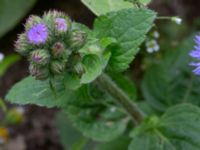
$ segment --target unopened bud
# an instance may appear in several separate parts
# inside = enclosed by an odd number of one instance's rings
[[[66,63],[65,62],[57,61],[58,60],[54,61],[51,63],[51,70],[53,74],[60,74],[64,72],[65,71]]]
[[[47,68],[46,67],[42,68],[34,65],[32,64],[30,64],[29,69],[30,74],[34,77],[39,80],[44,80],[48,78],[49,76],[49,72]]]
[[[85,32],[77,30],[78,31],[73,31],[71,36],[70,43],[72,48],[79,48],[83,47],[86,41],[87,36]]]
[[[20,53],[22,55],[28,55],[31,50],[31,49],[27,42],[26,34],[24,33],[23,33],[19,35],[17,41],[15,43],[16,52]]]
[[[39,16],[31,15],[26,21],[25,27],[27,31],[28,30],[33,26],[36,24],[42,23],[42,20]]]
[[[58,42],[57,42],[53,45],[52,50],[52,54],[54,58],[58,58],[62,56],[63,54],[64,56],[65,51],[65,47],[64,43]]]
[[[50,55],[48,51],[43,49],[37,49],[39,50],[34,50],[31,54],[30,59],[32,63],[38,65],[43,66],[48,64],[50,60]]]

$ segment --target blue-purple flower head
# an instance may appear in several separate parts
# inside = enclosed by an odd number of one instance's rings
[[[47,41],[49,33],[48,34],[48,29],[46,25],[43,23],[39,23],[34,25],[28,30],[27,34],[28,42],[32,44],[38,45],[43,44]]]
[[[190,63],[191,66],[195,66],[196,67],[193,71],[194,74],[199,75],[200,75],[200,35],[198,35],[195,37],[195,41],[196,45],[195,45],[193,50],[190,52],[190,56],[196,59],[197,61],[198,62],[194,62]]]
[[[55,25],[57,30],[62,32],[66,32],[68,30],[68,26],[66,20],[63,18],[56,18],[55,21]]]

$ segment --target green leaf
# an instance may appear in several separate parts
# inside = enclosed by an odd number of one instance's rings
[[[73,94],[68,90],[67,92],[63,83],[63,80],[57,80],[53,82],[53,87],[56,89],[51,89],[48,79],[47,81],[42,81],[36,80],[32,77],[27,77],[13,86],[6,96],[6,100],[7,100],[12,103],[19,104],[33,104],[41,106],[52,107],[59,107],[63,106],[67,104],[68,98],[71,99],[71,97],[69,97]]]
[[[200,81],[199,77],[193,75],[192,71],[192,67],[189,66],[191,59],[189,55],[189,51],[193,48],[193,36],[183,41],[183,43],[180,47],[173,49],[168,49],[165,55],[159,60],[154,63],[146,70],[142,84],[142,90],[145,98],[152,107],[159,111],[165,111],[167,108],[176,104],[187,102],[197,105],[200,105],[199,97],[200,97],[199,87]]]
[[[113,140],[122,134],[126,128],[128,120],[130,119],[125,118],[124,113],[123,113],[112,103],[112,99],[107,95],[101,91],[100,91],[96,85],[92,85],[88,86],[84,85],[86,86],[83,86],[77,91],[79,94],[78,98],[73,100],[69,102],[65,110],[68,114],[69,119],[71,120],[75,128],[76,128],[82,132],[84,136],[91,138],[96,141],[109,141]]]
[[[94,14],[98,16],[104,14],[105,14],[112,11],[116,11],[126,8],[131,8],[134,6],[130,3],[123,0],[81,0],[81,2],[89,8]]]
[[[103,65],[100,59],[97,55],[89,54],[91,55],[88,55],[84,56],[83,60],[82,62],[84,66],[85,72],[82,76],[81,79],[81,83],[89,83],[96,79],[102,72],[103,70]]]
[[[145,5],[149,4],[151,1],[152,0],[123,0],[126,1],[133,3],[133,4],[138,1],[139,2]]]
[[[105,38],[107,37],[116,39],[116,43],[111,45],[107,47],[107,50],[111,51],[112,55],[109,63],[112,70],[119,71],[123,71],[129,67],[129,65],[132,61],[137,53],[139,49],[139,47],[145,39],[145,37],[147,33],[151,28],[153,26],[153,22],[156,16],[156,15],[153,11],[146,9],[126,9],[116,12],[112,12],[102,16],[96,19],[94,26],[94,31],[96,32],[96,36],[100,39]]]
[[[61,142],[66,150],[83,150],[83,146],[84,147],[87,145],[88,139],[83,137],[81,133],[74,128],[73,128],[71,124],[68,120],[67,115],[63,112],[59,112],[56,116],[56,122],[59,135]]]
[[[128,146],[131,140],[130,139],[128,136],[122,136],[113,141],[105,143],[99,144],[97,145],[97,149],[95,150],[127,150],[128,148]]]
[[[200,109],[197,107],[190,104],[182,104],[173,107],[167,110],[167,112],[159,119],[151,118],[145,122],[142,126],[137,129],[132,133],[133,139],[129,147],[129,150],[199,150],[200,148]]]
[[[70,73],[66,73],[64,77],[64,81],[66,89],[76,90],[77,89],[81,87],[80,79],[76,74]]]
[[[36,0],[2,0],[0,2],[0,36],[1,37],[16,25],[25,15],[31,8],[34,4],[35,4]]]
[[[6,72],[9,67],[15,63],[20,60],[20,56],[18,55],[8,55],[10,56],[6,56],[3,60],[4,61],[0,62],[0,76],[1,76]]]

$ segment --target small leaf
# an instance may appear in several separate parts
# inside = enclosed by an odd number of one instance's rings
[[[33,77],[27,77],[13,86],[6,96],[6,100],[7,100],[12,103],[19,104],[33,104],[41,106],[52,107],[60,107],[66,105],[67,103],[68,98],[70,99],[71,94],[69,90],[67,91],[66,91],[63,83],[62,80],[55,81],[53,85],[54,88],[56,93],[53,92],[51,88],[48,80],[44,81],[35,80]]]
[[[83,59],[82,63],[83,63],[85,69],[85,73],[82,75],[81,79],[81,83],[89,83],[96,79],[102,72],[103,66],[101,61],[99,57],[96,55],[90,54],[92,55],[86,55]]]
[[[79,88],[80,87],[81,87],[80,81],[79,77],[75,74],[71,73],[66,73],[64,77],[65,79],[63,80],[65,80],[64,84],[65,82],[65,87],[68,89],[75,90]]]
[[[104,14],[105,14],[112,11],[116,11],[126,8],[131,8],[134,6],[130,3],[123,0],[81,0],[81,2],[89,8],[94,14],[98,16]]]
[[[8,56],[7,56],[4,58],[2,62],[0,62],[0,76],[1,76],[6,72],[8,68],[18,61],[20,60],[20,56],[18,55],[10,55]]]
[[[123,71],[129,67],[129,65],[132,61],[137,53],[139,49],[139,47],[145,39],[145,37],[147,33],[151,28],[153,26],[153,22],[156,16],[156,15],[153,11],[146,9],[138,9],[134,8],[136,9],[126,9],[115,12],[112,12],[102,16],[96,19],[94,26],[94,31],[96,32],[96,36],[100,39],[107,38],[107,37],[111,38],[116,39],[117,42],[112,44],[107,47],[108,50],[112,52],[112,55],[109,63],[112,70],[119,71]]]
[[[182,104],[173,107],[167,110],[167,112],[160,118],[162,119],[155,119],[155,117],[147,119],[142,126],[141,126],[134,131],[132,135],[133,137],[132,143],[129,146],[129,150],[184,150],[199,150],[200,148],[200,125],[199,127],[200,121],[200,109],[197,107],[190,104]]]
[[[0,2],[0,36],[1,37],[16,25],[25,15],[31,8],[34,4],[35,4],[36,0],[2,0]]]

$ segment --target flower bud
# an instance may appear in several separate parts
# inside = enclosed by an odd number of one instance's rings
[[[58,61],[56,60],[52,62],[51,65],[51,70],[53,74],[60,74],[64,72],[65,71],[66,63],[64,62]]]
[[[70,43],[71,47],[74,48],[79,48],[83,47],[86,42],[86,37],[87,39],[86,33],[82,31],[76,30],[77,31],[73,31],[71,36]]]
[[[42,67],[44,68],[31,64],[30,63],[29,70],[30,74],[38,80],[44,80],[48,78],[49,76],[49,72],[47,68],[46,67]]]
[[[51,50],[52,50],[52,54],[54,58],[59,58],[63,56],[64,55],[69,55],[70,53],[69,52],[71,51],[66,50],[65,47],[64,43],[60,42],[56,42],[53,46]]]
[[[76,73],[80,76],[85,73],[85,70],[83,64],[79,62],[79,63],[76,64],[74,68]]]
[[[19,35],[17,41],[15,43],[16,52],[20,53],[22,55],[28,55],[31,50],[31,47],[28,45],[26,35],[27,34],[23,33]]]
[[[43,49],[37,49],[39,50],[34,50],[31,54],[30,59],[33,64],[43,66],[48,64],[50,60],[50,55],[48,51]]]
[[[57,11],[50,11],[46,13],[43,16],[43,18],[45,21],[46,22],[52,27],[50,28],[54,28],[57,34],[67,33],[71,27],[71,21],[69,17],[65,14],[61,12]]]
[[[40,17],[33,15],[32,15],[26,20],[25,27],[27,32],[32,26],[34,26],[36,24],[42,23],[42,19]]]

